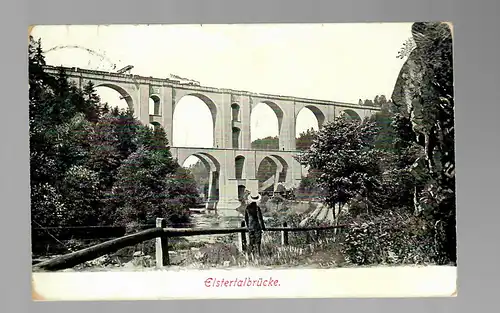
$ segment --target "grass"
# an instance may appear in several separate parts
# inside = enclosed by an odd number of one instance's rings
[[[262,248],[261,255],[257,256],[239,252],[236,245],[219,243],[207,246],[199,250],[192,250],[187,253],[185,257],[179,265],[185,267],[202,269],[224,267],[222,268],[235,267],[296,267],[301,266],[330,267],[341,266],[344,262],[343,258],[336,248],[334,243],[329,239],[322,239],[314,243],[297,246],[282,246],[270,243],[263,243]]]
[[[191,242],[181,238],[169,241],[169,254],[171,266],[189,269],[227,268],[258,267],[270,267],[274,268],[281,267],[304,267],[327,268],[343,266],[346,262],[339,250],[338,245],[331,234],[326,233],[319,237],[309,236],[304,232],[298,233],[289,233],[289,246],[280,246],[280,232],[268,232],[263,235],[261,256],[250,255],[245,252],[240,252],[237,245],[237,234],[221,236],[215,243],[202,242]],[[103,270],[107,268],[123,267],[127,269],[150,268],[155,266],[155,241],[151,240],[139,245],[122,249],[113,254],[96,259],[77,266],[73,269],[79,271],[96,270]]]

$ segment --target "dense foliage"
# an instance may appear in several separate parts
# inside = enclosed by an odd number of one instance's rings
[[[269,136],[267,137],[254,140],[251,144],[251,148],[253,149],[260,150],[279,150],[279,140],[278,136]]]
[[[296,149],[299,150],[304,151],[310,148],[315,137],[317,132],[312,128],[310,128],[305,131],[300,133],[296,140]]]
[[[426,230],[424,221],[406,212],[399,212],[389,210],[375,216],[368,216],[362,215],[353,217],[349,213],[341,218],[350,223],[349,231],[343,232],[341,247],[346,262],[361,265],[384,264],[424,264],[433,263],[438,260],[434,248],[434,239]]]
[[[187,219],[183,210],[196,200],[197,193],[193,178],[179,167],[170,154],[165,132],[159,127],[152,130],[135,119],[131,110],[120,110],[101,103],[91,82],[81,89],[67,79],[63,71],[53,77],[44,71],[45,61],[40,41],[30,38],[29,53],[29,95],[31,212],[33,226],[85,226],[111,224],[144,223],[148,218],[163,216],[172,221]]]
[[[455,155],[453,66],[452,35],[450,28],[446,23],[414,23],[412,27],[413,38],[415,45],[401,71],[392,96],[394,103],[400,114],[398,118],[399,125],[410,125],[411,127],[404,126],[401,132],[410,136],[404,135],[406,141],[419,148],[420,154],[410,170],[415,179],[414,202],[414,214],[420,216],[430,224],[430,228],[436,238],[435,247],[440,259],[456,262],[456,213],[455,178]]]
[[[198,191],[199,194],[203,194],[206,195],[208,191],[209,183],[209,171],[205,165],[200,161],[198,160],[197,162],[189,166],[188,170],[189,170],[193,177],[197,185]]]
[[[380,178],[379,155],[373,147],[377,128],[375,123],[368,122],[362,123],[340,117],[333,122],[326,124],[318,133],[309,150],[305,152],[298,158],[301,163],[308,166],[315,172],[319,172],[316,181],[321,189],[325,191],[322,195],[324,203],[333,208],[344,205],[357,196],[367,198],[380,187]]]
[[[268,150],[279,150],[279,140],[278,136],[269,136],[264,138],[254,140],[251,144],[252,149],[261,150],[259,149]],[[296,150],[307,150],[311,145],[316,133],[313,128],[310,128],[305,131],[301,132],[296,139]]]
[[[323,191],[317,180],[321,173],[314,169],[309,169],[307,176],[302,178],[296,192],[296,197],[300,200],[320,200],[323,193]]]
[[[364,100],[360,99],[359,98],[358,104],[364,106],[373,106],[380,107],[387,104],[392,104],[392,101],[389,99],[388,101],[385,95],[376,95],[374,99],[373,100],[367,99]]]

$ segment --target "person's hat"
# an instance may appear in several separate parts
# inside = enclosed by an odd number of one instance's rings
[[[254,191],[252,191],[248,196],[248,198],[247,198],[249,202],[257,202],[261,200],[261,196],[258,192]]]

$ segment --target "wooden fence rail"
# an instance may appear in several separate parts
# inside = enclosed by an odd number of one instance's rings
[[[168,240],[169,237],[178,237],[204,235],[210,235],[240,233],[239,240],[239,247],[240,251],[245,251],[247,245],[246,234],[248,230],[245,226],[245,222],[241,221],[241,227],[235,228],[217,228],[203,229],[181,228],[167,228],[164,219],[157,218],[156,228],[152,228],[101,243],[94,246],[38,263],[33,266],[33,270],[55,271],[73,267],[77,265],[91,260],[126,247],[136,245],[142,242],[156,238],[156,267],[161,268],[169,265]],[[265,231],[281,231],[281,244],[285,246],[289,244],[288,237],[288,232],[309,231],[320,231],[344,228],[348,225],[343,225],[316,227],[287,227],[286,221],[282,227],[266,227]]]

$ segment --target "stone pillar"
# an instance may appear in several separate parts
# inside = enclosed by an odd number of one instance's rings
[[[216,173],[210,170],[209,171],[208,186],[206,204],[206,209],[213,209],[215,208],[213,204],[214,202],[215,195],[214,184],[214,180],[216,177]]]
[[[255,191],[253,192],[258,192],[258,180],[256,179],[247,179],[246,182],[246,189],[250,191],[250,192]]]
[[[258,168],[256,162],[256,151],[252,151],[251,153],[247,153],[245,156],[245,161],[244,165],[247,179],[255,179]]]
[[[328,106],[327,116],[326,114],[325,118],[325,122],[333,122],[336,116],[336,109],[335,105],[330,105],[332,106]]]
[[[221,171],[220,172],[220,178],[219,182],[220,190],[220,198],[218,204],[218,213],[224,216],[236,216],[240,214],[235,210],[240,204],[238,197],[238,182],[235,178],[235,165],[234,152],[231,150],[227,150],[221,153],[220,164]]]
[[[239,103],[240,107],[241,133],[241,149],[251,149],[251,105],[250,97],[246,96],[242,96]]]
[[[302,166],[298,161],[293,158],[293,156],[290,156],[285,159],[288,165],[288,169],[286,177],[286,181],[287,185],[298,187],[302,178],[302,170],[303,172]]]
[[[149,105],[150,89],[149,85],[140,85],[139,90],[139,104],[138,108],[139,108],[138,112],[135,112],[141,123],[145,125],[149,125]]]
[[[287,151],[295,150],[295,115],[294,102],[288,101],[280,101],[279,104],[284,113],[281,125],[280,134],[280,145],[279,149]]]
[[[224,93],[220,95],[218,103],[217,102],[218,108],[218,119],[220,119],[219,128],[220,133],[219,136],[221,144],[220,143],[219,148],[232,148],[232,119],[231,98],[231,94]]]
[[[280,172],[277,168],[275,175],[274,173],[274,182],[273,191],[276,191],[278,186],[280,174]]]
[[[216,113],[214,128],[214,133],[213,137],[214,139],[213,148],[223,148],[228,144],[225,142],[224,133],[225,130],[224,125],[224,115],[223,104],[222,102],[223,98],[221,94],[207,94],[207,96],[211,97],[212,101],[215,103],[217,108]]]
[[[163,87],[161,97],[161,104],[162,106],[161,111],[163,123],[163,127],[166,133],[167,138],[170,146],[174,145],[173,144],[173,118],[174,96],[172,87]]]

